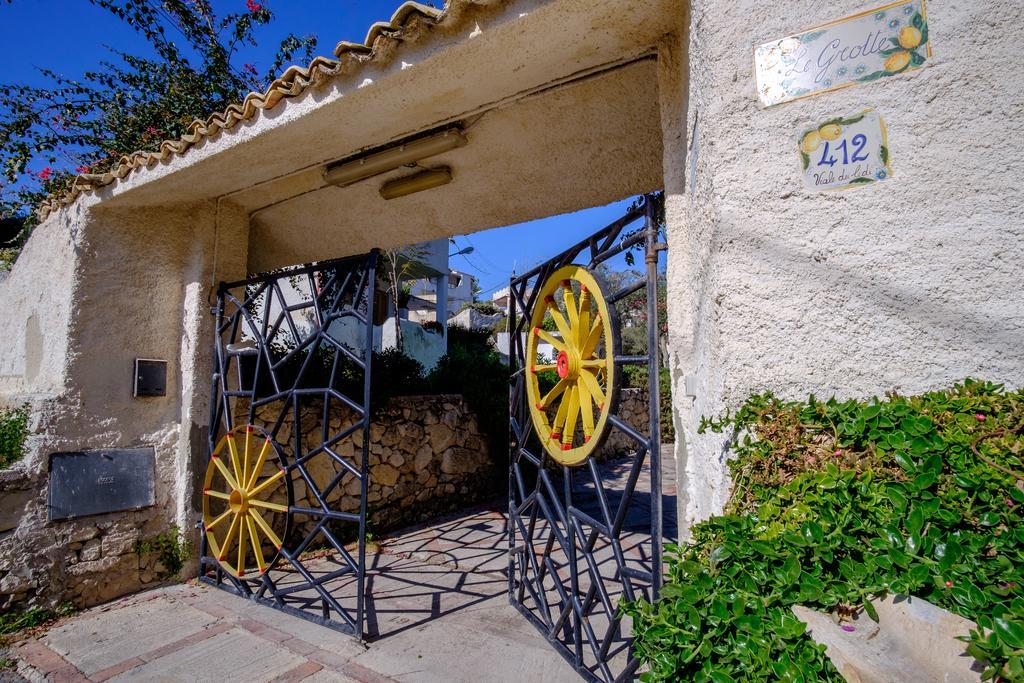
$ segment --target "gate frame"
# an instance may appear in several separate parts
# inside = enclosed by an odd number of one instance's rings
[[[283,399],[290,402],[272,432],[279,452],[288,453],[275,438],[285,413],[294,410],[296,422],[292,428],[295,445],[292,461],[286,465],[288,486],[289,522],[293,513],[290,473],[297,467],[306,478],[305,465],[297,463],[302,437],[298,422],[299,397],[303,395],[328,394],[363,414],[349,429],[349,434],[362,429],[361,445],[359,449],[360,499],[358,516],[333,510],[324,510],[322,515],[301,514],[320,517],[317,527],[292,552],[283,547],[266,572],[256,581],[238,579],[225,572],[216,559],[207,554],[208,545],[202,517],[196,525],[200,532],[199,581],[272,608],[365,640],[366,515],[368,482],[369,436],[372,418],[372,392],[373,322],[379,249],[364,254],[318,262],[257,275],[233,282],[220,282],[217,293],[217,302],[210,313],[216,316],[213,345],[214,368],[212,376],[206,465],[214,451],[220,428],[230,430],[234,422],[231,399],[249,398],[249,423],[257,406]],[[320,344],[331,322],[353,316],[364,326],[363,360],[331,338],[337,354],[343,353],[363,370],[362,402],[358,404],[332,387],[299,389],[297,384],[287,388],[278,387],[268,347],[269,314],[270,302],[275,292],[282,306],[281,314],[295,335],[291,312],[312,307],[316,313],[316,330],[278,361],[278,365],[307,348],[315,350]],[[313,538],[322,533],[332,545],[348,559],[349,555],[325,526],[328,518],[358,523],[358,557],[355,568],[357,587],[355,616],[351,617],[320,585],[326,578],[314,579],[297,560]],[[242,325],[248,325],[255,338],[258,360],[250,391],[243,391],[239,361],[235,361],[239,388],[231,390],[225,375],[230,372],[231,358],[223,341],[226,331],[234,341]],[[284,597],[296,590],[279,591],[268,575],[285,560],[303,575],[307,585],[321,595],[321,615],[286,604]],[[360,273],[354,292],[352,305],[346,310],[337,309],[341,296],[324,312],[311,280],[318,273],[334,270],[334,278],[345,268],[350,276]],[[277,283],[280,279],[306,276],[311,286],[312,301],[286,307]],[[277,392],[273,396],[256,399],[261,369],[266,364]],[[260,324],[252,320],[245,307],[260,297],[267,291],[267,309]],[[229,291],[251,285],[262,286],[255,295],[246,292],[241,301]],[[237,310],[225,319],[225,302],[232,301]],[[328,575],[335,578],[350,574],[349,570],[338,570]],[[330,617],[332,608],[344,620],[338,621]],[[298,374],[300,379],[312,356],[312,352]],[[333,385],[337,363],[330,376]],[[365,301],[365,315],[358,311]],[[279,317],[274,329],[283,321]]]
[[[584,608],[580,601],[578,556],[581,552],[588,566],[593,562],[593,551],[577,541],[576,525],[569,522],[563,532],[574,552],[566,552],[570,574],[571,613],[567,613],[565,590],[560,591],[561,615],[549,625],[524,603],[528,589],[535,603],[545,596],[542,577],[535,589],[531,584],[537,575],[537,557],[530,558],[535,577],[528,576],[527,553],[533,553],[532,537],[517,544],[517,527],[522,525],[522,512],[533,507],[532,523],[543,503],[529,501],[539,491],[542,479],[553,499],[555,489],[543,468],[550,459],[542,447],[539,458],[525,448],[533,425],[526,404],[525,373],[531,359],[526,359],[522,334],[526,332],[543,283],[556,268],[575,262],[589,248],[588,269],[642,244],[645,257],[645,278],[605,297],[612,306],[629,295],[646,288],[648,351],[646,356],[615,356],[615,366],[647,364],[649,371],[649,433],[646,438],[623,422],[613,411],[608,422],[637,442],[633,468],[617,518],[624,518],[645,456],[650,458],[651,518],[650,522],[651,572],[629,567],[627,574],[624,559],[616,558],[618,579],[623,582],[623,598],[632,593],[631,579],[648,582],[650,602],[658,599],[662,586],[663,513],[660,441],[660,406],[657,298],[659,254],[668,247],[658,239],[657,201],[653,193],[647,195],[623,217],[528,272],[510,279],[509,291],[510,369],[510,449],[508,491],[508,590],[510,603],[545,636],[549,643],[586,681],[629,681],[641,664],[630,650],[626,667],[617,677],[610,673],[607,656],[611,641],[607,633],[602,651],[596,651],[597,668],[605,678],[596,677],[583,659],[583,637],[597,650],[595,634],[584,618]],[[550,501],[562,521],[572,518],[573,471],[589,466],[597,487],[602,487],[592,455],[579,467],[560,465],[564,486],[561,500]],[[538,484],[534,493],[527,497],[519,464],[524,459],[537,469]],[[621,236],[625,228],[643,217],[643,229]],[[541,508],[540,514],[549,525],[557,526],[559,519]],[[621,530],[621,520],[617,519],[618,530],[607,535],[614,548]],[[560,631],[572,637],[572,648],[558,636]],[[609,626],[609,634],[620,629],[617,618]],[[527,297],[527,289],[535,278],[533,290]],[[605,593],[602,580],[597,590]]]

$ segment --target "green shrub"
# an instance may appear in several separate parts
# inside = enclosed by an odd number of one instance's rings
[[[154,553],[163,567],[161,578],[175,577],[181,572],[192,553],[192,543],[185,537],[177,526],[172,526],[169,530],[148,538],[137,541],[134,546],[135,553],[139,556]]]
[[[869,598],[891,593],[918,596],[978,623],[979,629],[963,636],[967,653],[987,663],[983,678],[1024,681],[1024,505],[1022,453],[1024,449],[1024,391],[1007,392],[1001,385],[969,380],[948,389],[910,398],[894,395],[868,401],[782,401],[768,394],[751,397],[735,414],[702,423],[701,429],[732,430],[736,457],[731,466],[736,487],[726,513],[695,526],[691,546],[667,546],[667,581],[660,601],[653,605],[641,601],[624,607],[633,617],[637,652],[651,667],[644,680],[777,681],[843,680],[789,609],[796,603],[844,614],[861,609],[875,619]]]
[[[435,393],[460,393],[477,416],[480,428],[487,437],[492,461],[504,464],[508,446],[509,372],[498,353],[489,342],[490,333],[485,330],[469,330],[456,326],[450,326],[448,332],[448,351],[426,378],[428,386]],[[495,468],[496,483],[504,477],[499,468]]]
[[[9,467],[21,458],[24,453],[24,443],[28,433],[29,412],[27,404],[18,408],[0,410],[0,469]]]
[[[372,390],[374,407],[379,410],[385,407],[387,399],[394,396],[422,394],[426,389],[423,366],[416,360],[402,353],[395,347],[379,353],[373,353]]]

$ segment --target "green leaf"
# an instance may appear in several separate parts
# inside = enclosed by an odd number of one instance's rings
[[[919,491],[924,491],[930,488],[935,482],[937,477],[932,471],[918,475],[913,481],[914,488],[915,488]]]
[[[789,557],[783,565],[783,572],[782,579],[788,584],[796,583],[801,573],[801,567],[799,561],[794,557]]]
[[[920,508],[913,505],[908,516],[906,526],[911,535],[918,535],[922,529],[924,524],[924,516]]]
[[[808,542],[815,543],[820,543],[824,538],[824,532],[820,525],[817,522],[811,521],[804,524],[802,528],[804,537]]]
[[[861,177],[850,180],[850,184],[862,184],[874,182],[874,178]]]
[[[959,560],[963,553],[962,549],[956,538],[949,538],[942,546],[942,552],[939,556],[939,545],[936,546],[936,554],[939,560],[939,566],[941,570],[947,571]]]
[[[929,569],[927,565],[920,564],[912,567],[911,568],[908,573],[913,582],[918,585],[924,585],[928,581],[930,573]]]
[[[965,651],[968,655],[979,661],[987,661],[989,655],[975,643],[970,643],[967,647]]]
[[[806,153],[801,150],[800,155],[801,153],[802,164],[803,170],[806,171],[810,164],[810,157]]]
[[[1020,649],[1024,648],[1024,625],[1014,621],[1010,621],[997,617],[994,621],[994,630],[1001,640],[1009,645],[1014,649]]]
[[[874,622],[879,623],[879,616],[876,609],[870,600],[865,600],[862,604],[863,608],[865,612]]]
[[[992,527],[998,524],[1000,520],[999,515],[994,512],[989,511],[985,513],[979,517],[979,523],[983,526],[988,527]]]
[[[1020,655],[1016,655],[1009,658],[1007,662],[1007,671],[1011,680],[1019,681],[1020,680],[1024,680],[1024,664],[1022,664],[1022,658]]]
[[[924,24],[923,18],[920,13],[915,13],[912,19],[912,25],[919,30],[923,28]]]

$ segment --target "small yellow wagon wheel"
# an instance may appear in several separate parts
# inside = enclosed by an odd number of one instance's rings
[[[236,427],[221,438],[211,456],[204,482],[203,495],[203,525],[211,554],[226,572],[239,579],[246,579],[247,569],[256,569],[259,575],[265,574],[278,558],[287,533],[289,505],[291,498],[290,485],[278,451],[271,438],[259,427],[249,425]],[[250,554],[255,565],[248,563]]]
[[[543,284],[533,311],[526,349],[526,388],[531,417],[540,442],[555,461],[570,466],[584,463],[602,442],[608,427],[608,419],[617,404],[617,372],[614,359],[618,346],[616,311],[607,301],[602,287],[592,273],[582,266],[570,265],[558,269]],[[538,350],[542,343],[550,344],[554,351],[554,364],[538,363]],[[557,374],[557,382],[549,389],[542,391],[539,375],[552,371]]]

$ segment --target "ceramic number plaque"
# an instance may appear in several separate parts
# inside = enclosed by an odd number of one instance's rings
[[[763,44],[755,48],[755,69],[759,101],[764,107],[894,75],[920,67],[931,56],[925,0],[910,0],[885,6],[823,25],[807,31]]]
[[[811,190],[830,190],[868,184],[888,179],[892,176],[891,157],[888,146],[885,124],[877,112],[870,109],[851,116],[833,118],[803,130],[797,140],[805,184]]]

